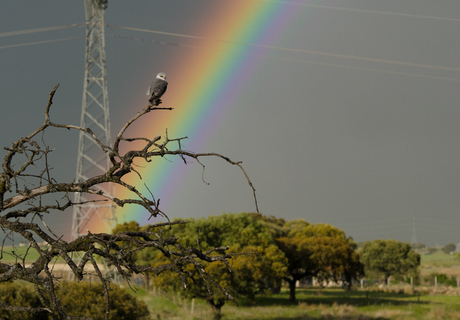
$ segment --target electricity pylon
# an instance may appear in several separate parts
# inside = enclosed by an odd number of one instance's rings
[[[416,218],[415,214],[413,214],[412,233],[411,242],[412,248],[415,248],[417,244],[416,226]]]
[[[82,107],[80,127],[85,128],[90,128],[104,145],[111,145],[111,136],[106,71],[105,38],[104,28],[105,24],[105,10],[107,6],[107,0],[85,0],[86,26],[86,41],[85,64]],[[87,229],[91,230],[88,222],[101,221],[109,231],[114,228],[117,222],[115,207],[111,201],[101,202],[91,202],[96,199],[85,193],[76,193],[74,199],[75,205],[73,210],[72,229],[71,233],[72,239],[87,233]],[[109,159],[107,154],[103,152],[91,137],[86,132],[80,132],[77,159],[76,181],[83,181],[92,176],[104,173],[109,167]],[[114,195],[114,187],[111,183],[99,188],[106,194]]]

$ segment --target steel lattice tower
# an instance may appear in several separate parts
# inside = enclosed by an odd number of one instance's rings
[[[107,0],[85,0],[86,26],[86,41],[85,64],[82,107],[80,127],[90,128],[104,145],[111,145],[111,134],[109,112],[106,70],[105,39],[105,10],[107,6]],[[85,193],[76,193],[74,201],[81,204],[74,206],[71,235],[73,240],[86,232],[91,227],[87,224],[93,219],[101,219],[109,230],[116,225],[117,220],[115,208],[113,202],[86,202],[96,199]],[[108,154],[104,153],[87,133],[80,132],[77,159],[76,181],[83,181],[92,176],[106,172],[109,166]],[[106,194],[114,195],[114,185],[109,184],[99,188]]]
[[[415,248],[417,244],[416,226],[416,218],[415,214],[413,214],[413,218],[412,233],[411,242],[412,248]]]

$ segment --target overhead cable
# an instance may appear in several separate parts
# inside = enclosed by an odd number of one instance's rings
[[[274,59],[299,63],[322,65],[323,66],[335,67],[358,70],[362,71],[375,72],[390,74],[394,74],[398,75],[415,77],[432,79],[436,80],[440,80],[460,82],[459,78],[444,77],[425,74],[420,74],[408,72],[386,70],[374,68],[354,66],[336,63],[320,62],[299,58],[290,58],[264,54],[258,53],[239,52],[235,52],[235,54],[244,54],[246,55]],[[124,36],[110,34],[106,34],[106,36],[116,39],[124,39],[143,42],[155,43],[165,45],[198,49],[203,49],[203,46],[195,45],[182,44],[178,43],[161,41],[144,39],[144,38]],[[225,50],[223,49],[215,49],[218,50]]]
[[[161,31],[115,25],[106,25],[107,27],[135,31],[171,36],[191,39],[208,41],[224,43],[254,47],[284,51],[289,52],[303,53],[307,54],[318,55],[337,58],[341,58],[371,62],[381,63],[401,66],[405,66],[439,70],[460,72],[460,68],[445,67],[441,66],[413,63],[400,61],[380,59],[355,56],[322,52],[316,51],[292,48],[251,43],[205,37],[179,33],[165,32]]]
[[[375,10],[359,9],[343,7],[323,5],[302,3],[298,2],[287,1],[271,0],[253,0],[256,1],[260,1],[272,3],[277,3],[285,5],[299,6],[326,9],[346,11],[362,13],[376,14],[397,16],[409,18],[415,18],[435,20],[455,22],[460,22],[460,19],[456,18],[452,18],[436,16],[422,15],[409,13],[405,13],[386,11]]]
[[[78,23],[69,25],[64,25],[49,27],[45,27],[29,29],[24,30],[14,31],[0,32],[0,37],[5,37],[23,35],[27,34],[43,32],[59,30],[73,28],[77,27],[81,27],[85,25],[85,23]]]
[[[0,49],[4,49],[11,48],[26,46],[41,44],[42,44],[65,41],[84,38],[84,36],[80,36],[76,37],[73,37],[56,39],[46,40],[40,41],[30,42],[15,44],[0,46]]]

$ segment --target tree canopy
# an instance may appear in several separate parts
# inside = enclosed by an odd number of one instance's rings
[[[360,261],[356,243],[340,229],[327,224],[311,224],[304,220],[294,220],[288,221],[255,213],[242,213],[238,214],[225,214],[197,219],[190,219],[187,223],[175,224],[168,228],[161,230],[163,237],[173,233],[184,248],[194,245],[202,252],[212,255],[211,248],[220,248],[214,252],[219,252],[224,244],[228,245],[227,255],[233,255],[227,259],[232,272],[226,272],[223,264],[204,264],[202,271],[194,269],[189,265],[184,265],[183,269],[187,271],[184,275],[192,280],[186,294],[205,298],[218,313],[225,302],[225,296],[217,292],[209,292],[207,286],[198,277],[200,272],[215,280],[217,286],[229,289],[237,295],[253,298],[256,293],[269,289],[273,291],[280,288],[282,279],[289,283],[291,300],[295,301],[296,282],[307,277],[315,277],[320,285],[327,281],[343,282],[347,287],[351,285],[352,280],[362,276],[364,268]],[[156,251],[144,250],[136,258],[139,263],[154,267],[167,263],[172,256],[168,257]],[[153,279],[154,284],[166,290],[178,290],[181,282],[169,273],[162,273]],[[130,229],[134,231],[143,230],[135,223],[131,222],[119,226],[115,231]],[[245,252],[250,254],[239,254],[239,252]]]
[[[360,249],[361,260],[367,270],[376,272],[381,274],[384,276],[387,283],[390,276],[399,276],[411,272],[415,272],[421,261],[420,255],[415,252],[411,247],[410,244],[390,239],[392,240],[374,240],[365,242]]]
[[[227,298],[223,293],[210,291],[208,284],[201,280],[208,277],[219,287],[225,288],[237,295],[254,298],[255,294],[269,289],[278,286],[286,271],[286,260],[282,251],[276,246],[266,226],[245,212],[238,214],[226,214],[197,219],[188,219],[188,223],[172,225],[170,229],[166,228],[162,231],[164,235],[174,234],[183,247],[195,246],[202,252],[212,256],[225,250],[228,263],[203,263],[203,269],[198,269],[189,264],[183,266],[185,276],[192,279],[185,294],[205,298],[218,315]],[[174,274],[164,272],[153,278],[153,284],[165,290],[178,290],[181,286],[181,281]],[[155,267],[159,264],[163,264],[172,259],[174,255],[168,256],[149,250],[145,250],[138,256],[139,262]],[[232,269],[229,273],[227,269]]]
[[[447,254],[451,254],[450,253],[455,251],[456,249],[456,245],[452,243],[450,243],[446,244],[446,245],[442,247],[442,251]]]
[[[297,281],[301,280],[307,277],[316,277],[319,282],[321,290],[322,281],[334,281],[345,280],[350,286],[352,278],[357,278],[363,274],[363,267],[359,260],[359,255],[356,251],[357,246],[351,237],[347,238],[343,231],[328,224],[318,224],[314,225],[303,220],[296,220],[286,221],[270,217],[266,217],[259,214],[253,215],[271,227],[271,231],[278,246],[284,253],[288,261],[287,272],[283,279],[289,283],[290,291],[290,299],[295,302],[295,290]]]

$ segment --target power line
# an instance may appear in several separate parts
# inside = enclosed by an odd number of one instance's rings
[[[447,77],[436,76],[406,72],[396,71],[392,71],[374,68],[351,66],[343,64],[313,61],[299,58],[290,58],[271,55],[247,53],[243,53],[246,55],[257,56],[286,61],[320,65],[365,71],[393,74],[440,80],[460,82],[460,79]],[[203,46],[192,45],[170,42],[151,40],[135,37],[123,36],[111,34],[106,35],[114,39],[122,39],[159,44],[164,45],[197,49],[203,49]],[[85,38],[82,36],[78,36],[76,37],[62,38],[16,44],[0,46],[0,49],[5,49],[26,46],[44,44],[79,39]]]
[[[444,17],[423,15],[413,14],[407,13],[403,13],[384,11],[374,10],[358,9],[342,7],[322,5],[301,3],[297,2],[286,1],[272,0],[253,0],[256,1],[260,1],[272,3],[276,3],[288,5],[307,7],[326,9],[346,11],[362,13],[376,14],[397,16],[409,18],[417,18],[435,20],[455,22],[460,22],[460,19]]]
[[[429,75],[425,74],[419,74],[415,73],[398,71],[386,70],[374,68],[353,66],[342,64],[337,63],[321,62],[313,61],[305,59],[295,58],[291,58],[279,57],[268,55],[264,55],[262,56],[269,57],[287,61],[300,62],[311,64],[321,65],[335,67],[365,71],[392,74],[407,76],[411,76],[439,80],[443,80],[460,82],[460,79],[456,78],[445,77]]]
[[[337,221],[336,225],[337,224],[354,226],[365,225],[373,225],[377,224],[380,225],[389,223],[392,224],[398,223],[405,222],[409,223],[410,219],[409,218],[405,219],[406,218],[395,219],[377,220],[371,219],[373,218],[369,218],[367,219],[361,220],[357,222],[352,222],[348,221],[342,222],[344,221]]]
[[[447,220],[443,219],[444,217],[435,218],[427,217],[420,217],[421,220],[423,220],[427,221],[431,223],[431,222],[440,223],[438,222],[443,222],[451,224],[452,222],[451,220]],[[455,218],[452,218],[452,220],[455,220]],[[456,222],[459,224],[460,226],[460,222]]]
[[[347,59],[388,64],[400,66],[405,66],[430,69],[446,71],[451,71],[460,72],[460,68],[455,68],[432,65],[413,63],[400,61],[371,58],[348,55],[338,54],[316,51],[293,48],[267,45],[244,42],[220,39],[192,35],[179,33],[165,32],[161,31],[115,25],[106,25],[107,27],[135,31],[157,34],[178,37],[197,40],[201,40],[224,43],[238,45],[261,48],[278,50],[288,52],[302,53],[316,55],[338,58],[343,58]]]
[[[358,70],[362,71],[375,72],[400,75],[417,77],[430,79],[450,81],[460,82],[460,79],[447,77],[436,76],[424,74],[419,74],[407,72],[397,71],[392,71],[374,68],[352,66],[343,64],[313,61],[305,59],[297,58],[290,58],[271,55],[263,54],[247,53],[235,52],[235,54],[243,54],[245,55],[261,57],[287,61],[327,66]],[[204,46],[183,44],[178,43],[144,39],[144,38],[133,37],[108,34],[107,36],[109,36],[115,39],[123,39],[144,42],[155,43],[165,45],[174,46],[197,49],[204,49]],[[226,50],[219,48],[215,50]]]
[[[110,37],[114,39],[122,39],[149,43],[165,45],[169,46],[182,47],[188,48],[199,49],[203,48],[202,46],[190,45],[178,43],[169,42],[147,39],[135,37],[125,36],[110,34],[106,34],[107,37]]]
[[[454,68],[441,66],[422,64],[391,60],[379,59],[315,51],[286,47],[274,46],[228,40],[205,37],[179,33],[166,32],[157,30],[153,30],[115,25],[106,25],[107,27],[162,35],[215,42],[277,50],[287,52],[291,52],[345,59],[387,64],[392,65],[413,67],[444,71],[460,72],[460,68]],[[448,77],[437,76],[399,71],[392,71],[380,69],[325,62],[319,62],[298,58],[291,58],[260,54],[244,53],[250,55],[261,56],[280,60],[305,63],[352,69],[366,71],[419,77],[440,80],[455,81],[459,83],[460,79]],[[0,33],[0,37],[6,37],[73,28],[84,26],[86,23],[76,23],[76,24],[37,28],[24,30],[6,32]],[[119,38],[154,43],[165,45],[192,48],[200,48],[200,46],[153,40],[124,36],[114,35],[109,35],[113,38]],[[64,38],[16,44],[0,46],[0,49],[12,48],[33,45],[78,39],[83,37],[71,37]],[[291,4],[304,5],[299,3],[289,3]],[[270,0],[258,0],[261,1],[272,1]],[[319,5],[305,5],[308,6],[317,6]],[[321,7],[330,7],[326,6],[319,6]],[[278,2],[273,0],[272,2]]]
[[[417,243],[417,235],[416,231],[417,231],[416,219],[416,215],[414,214],[413,214],[412,223],[412,232],[411,243],[414,248]]]
[[[81,27],[85,25],[85,23],[76,23],[78,24],[64,25],[49,27],[45,27],[29,29],[16,31],[0,32],[0,37],[5,37],[23,35],[35,33],[46,32],[51,31],[60,30],[78,27]]]
[[[286,47],[266,45],[260,44],[236,41],[206,37],[180,33],[165,32],[163,31],[115,25],[106,25],[107,27],[142,32],[192,39],[232,44],[253,47],[278,50],[288,52],[303,53],[307,54],[324,56],[338,58],[395,65],[400,66],[405,66],[446,71],[460,72],[460,68],[456,68],[433,65],[421,64],[401,61],[380,59],[331,53],[309,50]],[[5,37],[52,31],[85,26],[85,23],[77,23],[75,24],[55,26],[5,32],[0,33],[0,37]],[[53,42],[53,39],[41,42],[31,42],[29,45]],[[373,69],[357,67],[350,68],[374,71],[378,71],[378,69]],[[22,44],[3,46],[0,48],[11,48],[23,45]],[[436,78],[455,81],[457,79],[441,77],[434,77]],[[171,45],[175,44],[161,41],[157,43]],[[295,61],[299,59],[283,58],[287,60]],[[265,1],[280,2],[274,0],[258,0]],[[318,62],[310,62],[318,64],[327,64]],[[334,8],[336,7],[321,6],[320,7]],[[61,39],[55,41],[63,41],[68,39]],[[336,64],[328,64],[332,66],[339,66]],[[192,47],[194,46],[181,45],[185,47]],[[299,3],[289,3],[293,4],[304,5]],[[400,73],[411,75],[413,73]],[[308,6],[320,6],[318,5],[305,5]],[[143,40],[139,38],[132,38],[138,40]],[[382,70],[381,72],[386,72]]]
[[[85,38],[83,37],[85,36],[76,36],[78,37],[74,37],[55,39],[47,40],[31,42],[22,43],[9,45],[0,46],[0,49],[4,49],[11,48],[27,46],[34,45],[50,43],[57,42],[72,40]]]

